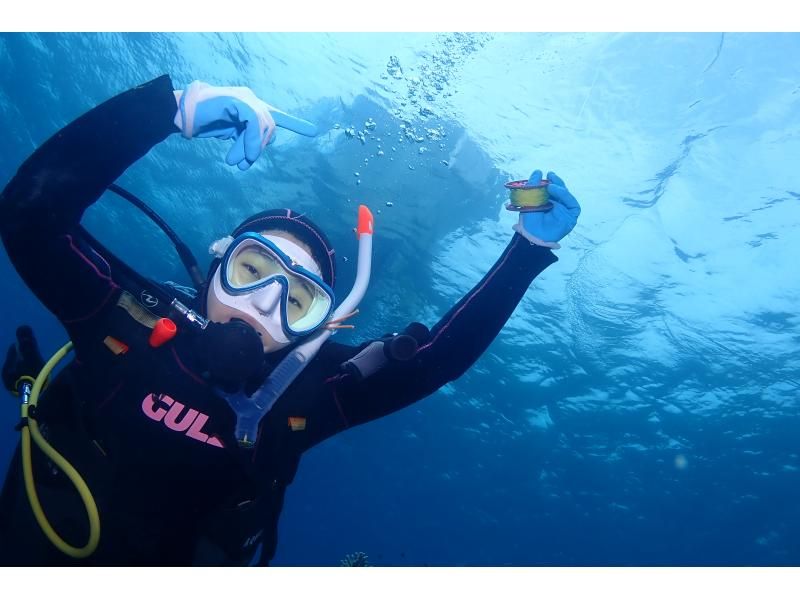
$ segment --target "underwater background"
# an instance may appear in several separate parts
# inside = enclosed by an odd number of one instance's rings
[[[800,440],[798,436],[800,253],[800,35],[794,34],[0,34],[0,186],[4,186],[31,151],[67,123],[108,97],[167,72],[179,89],[197,78],[216,85],[247,85],[269,104],[319,124],[321,134],[312,140],[281,130],[266,154],[245,174],[225,165],[226,142],[171,137],[128,170],[119,182],[151,204],[208,266],[208,245],[256,210],[287,206],[305,213],[325,229],[338,250],[339,294],[345,295],[356,273],[355,209],[363,201],[377,217],[373,279],[353,332],[340,332],[335,340],[356,344],[418,320],[431,326],[488,271],[511,238],[515,215],[505,210],[504,182],[527,177],[534,168],[557,171],[581,203],[583,214],[557,254],[561,260],[538,277],[502,333],[468,373],[430,397],[396,414],[338,435],[307,453],[286,498],[274,565],[337,565],[347,554],[364,551],[373,565],[800,565]],[[84,216],[85,226],[146,276],[189,283],[171,244],[144,216],[110,193]],[[63,329],[24,286],[1,251],[0,346],[4,354],[19,324],[32,323],[46,358],[67,340]],[[18,404],[8,394],[0,406],[0,472],[4,474],[17,440]]]

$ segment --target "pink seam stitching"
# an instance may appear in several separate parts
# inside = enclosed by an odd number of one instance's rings
[[[124,383],[124,381],[121,381],[107,397],[98,405],[97,409],[98,411],[102,409],[117,393],[120,390]]]
[[[102,274],[94,263],[83,253],[78,248],[74,243],[71,235],[62,236],[67,240],[73,252],[77,254],[91,269],[93,269],[98,277],[109,282],[112,287],[109,292],[96,308],[86,315],[79,318],[67,319],[61,320],[66,324],[78,323],[89,319],[98,313],[105,305],[114,293],[119,287],[113,280],[110,275],[111,268],[107,261],[100,255],[93,251],[96,256],[104,262],[110,274],[106,275]]]
[[[96,272],[97,276],[114,284],[114,283],[110,275],[111,268],[107,261],[100,255],[93,251],[107,266],[109,273],[108,275],[103,275],[94,263],[74,245],[72,235],[65,235],[65,237],[68,241],[72,250]]]
[[[198,383],[203,385],[207,385],[206,381],[199,377],[193,372],[186,367],[182,362],[177,354],[174,345],[170,349],[173,356],[176,361],[181,369],[188,375]]]
[[[518,245],[519,241],[517,237],[515,237],[513,244],[503,260],[494,268],[481,286],[476,289],[469,297],[467,300],[438,332],[433,340],[418,349],[417,353],[418,353],[431,347],[458,316],[483,289],[491,280],[498,271],[500,270],[511,254],[516,245]]]
[[[337,408],[346,428],[349,428],[349,422],[345,416],[337,395],[336,389],[332,389],[332,396],[336,404]]]
[[[91,312],[83,317],[71,319],[62,319],[63,323],[67,324],[71,324],[81,322],[89,319],[96,315],[106,304],[113,295],[115,291],[120,287],[111,281],[112,287],[107,295],[95,309]]]

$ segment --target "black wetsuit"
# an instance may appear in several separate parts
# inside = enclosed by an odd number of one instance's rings
[[[172,124],[176,106],[170,77],[164,76],[112,98],[59,131],[28,158],[0,196],[0,232],[9,257],[30,289],[62,322],[75,346],[74,358],[43,394],[38,415],[47,438],[84,476],[99,507],[102,536],[96,554],[80,562],[63,555],[50,545],[34,520],[23,487],[18,453],[11,465],[0,502],[0,564],[123,564],[176,565],[196,563],[245,564],[262,543],[262,564],[274,557],[278,519],[287,486],[292,482],[303,452],[334,434],[408,406],[462,375],[493,341],[536,276],[557,259],[550,250],[533,245],[517,234],[488,274],[431,329],[430,339],[407,362],[393,362],[362,382],[341,373],[340,364],[363,349],[329,341],[263,420],[259,442],[253,449],[239,448],[233,436],[234,414],[207,381],[191,334],[180,329],[175,339],[156,349],[147,344],[152,330],[135,319],[136,308],[120,306],[125,296],[158,317],[166,313],[166,299],[153,304],[163,291],[98,246],[79,225],[83,213],[125,169],[178,129]],[[85,511],[70,483],[34,448],[35,478],[44,509],[55,529],[72,545],[84,546],[88,533]],[[127,352],[118,353],[109,337],[126,344]]]

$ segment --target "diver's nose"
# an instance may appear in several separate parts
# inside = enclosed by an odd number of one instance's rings
[[[281,284],[276,281],[257,291],[252,295],[251,303],[257,310],[265,315],[270,315],[279,304],[282,290]]]

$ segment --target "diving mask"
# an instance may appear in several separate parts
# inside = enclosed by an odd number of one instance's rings
[[[247,297],[251,298],[256,294],[265,296],[268,303],[271,295],[278,303],[282,332],[289,338],[305,336],[312,333],[325,323],[333,309],[335,299],[333,291],[323,280],[316,265],[309,255],[296,244],[282,237],[246,232],[235,238],[227,237],[214,243],[211,248],[211,252],[222,258],[218,280],[223,296],[217,296],[220,301],[228,306],[247,311],[243,301]]]

